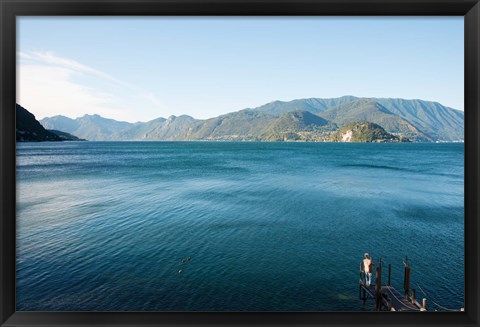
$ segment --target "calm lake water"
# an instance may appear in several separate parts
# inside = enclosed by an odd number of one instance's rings
[[[392,285],[401,291],[403,286],[403,257],[408,255],[411,265],[411,284],[419,298],[428,297],[430,309],[459,309],[464,303],[464,144],[239,143],[215,142],[64,142],[60,143],[17,143],[17,311],[371,311],[374,303],[371,299],[364,305],[358,298],[359,265],[364,252],[369,252],[377,263],[381,256],[385,265],[392,263]]]

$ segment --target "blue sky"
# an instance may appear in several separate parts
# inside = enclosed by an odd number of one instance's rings
[[[386,97],[430,100],[463,111],[464,103],[464,22],[462,17],[207,17],[200,18],[176,17],[19,17],[17,23],[17,102],[35,114],[38,119],[59,114],[73,118],[94,113],[110,118],[134,122],[175,115],[186,114],[202,119],[245,108],[259,106],[274,100],[286,101],[301,98],[320,97],[325,98],[353,95],[361,97]]]

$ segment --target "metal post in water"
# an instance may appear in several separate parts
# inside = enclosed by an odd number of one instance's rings
[[[387,285],[390,286],[391,284],[391,264],[389,264],[388,267],[388,281]]]
[[[405,261],[404,279],[404,284],[405,296],[407,300],[408,298],[410,287],[410,267],[407,261]]]
[[[375,283],[378,284],[379,287],[381,287],[381,281],[382,267],[380,266],[378,267],[377,268],[377,273],[376,280],[379,281]]]
[[[380,292],[381,294],[381,266],[378,266],[376,269],[376,274],[375,289],[376,309],[379,310],[380,310],[380,305],[381,301],[380,296],[381,298]]]

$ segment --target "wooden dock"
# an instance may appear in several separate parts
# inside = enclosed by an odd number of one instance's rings
[[[381,259],[379,260],[380,264],[376,269],[376,276],[375,283],[368,286],[366,285],[365,274],[362,268],[362,263],[361,261],[360,266],[359,298],[365,302],[370,298],[375,300],[375,309],[378,311],[403,311],[412,312],[427,311],[427,300],[424,298],[420,304],[415,297],[415,289],[410,290],[410,267],[407,258],[405,258],[404,265],[405,265],[404,286],[404,294],[401,294],[400,292],[390,285],[391,273],[391,264],[388,265],[388,279],[386,285],[382,285],[382,264]]]
[[[380,293],[380,310],[393,311],[425,311],[419,303],[415,300],[413,303],[407,299],[406,299],[404,295],[399,292],[391,286],[381,286]],[[365,293],[365,298],[361,298],[366,301],[367,298],[376,299],[376,285],[372,285],[368,286],[361,284],[361,288]]]

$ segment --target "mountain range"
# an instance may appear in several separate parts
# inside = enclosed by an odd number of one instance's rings
[[[299,99],[285,102],[281,101],[274,101],[256,108],[249,108],[202,120],[185,115],[154,119],[148,122],[128,123],[105,118],[98,115],[87,115],[74,119],[63,116],[55,116],[42,119],[40,123],[47,129],[63,131],[83,139],[98,141],[103,141],[208,140],[259,141],[286,141],[293,140],[316,141],[326,141],[331,140],[332,135],[343,127],[355,122],[368,122],[376,124],[392,135],[416,142],[459,141],[464,139],[464,112],[431,101],[388,98],[362,98],[351,96],[345,96],[337,98],[325,99],[319,98]]]

